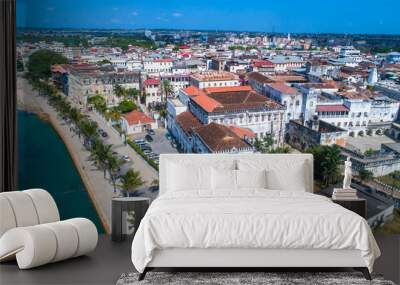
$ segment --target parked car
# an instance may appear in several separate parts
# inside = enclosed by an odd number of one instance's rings
[[[115,151],[112,152],[113,155],[117,155],[119,153]]]
[[[166,133],[166,135],[165,135],[167,139],[167,140],[171,140],[172,138],[171,134],[170,133]]]
[[[106,132],[102,132],[101,135],[104,139],[105,138],[109,136],[108,135]]]
[[[145,144],[146,143],[145,140],[141,139],[137,139],[133,141],[137,144]]]
[[[103,129],[99,129],[96,131],[100,134],[101,134],[105,131]]]
[[[151,153],[151,151],[149,150],[145,150],[142,152],[146,155],[152,154]]]
[[[150,135],[146,135],[145,138],[148,142],[152,142],[153,140],[153,139]]]
[[[122,159],[127,162],[130,161],[130,157],[128,155],[124,155],[123,154]]]
[[[147,143],[139,146],[141,150],[152,150],[151,145],[150,147]]]
[[[172,140],[171,142],[171,146],[174,148],[177,148],[177,144],[176,141]]]
[[[155,153],[152,153],[148,155],[148,157],[154,160],[159,158],[159,155]]]
[[[146,129],[147,134],[151,135],[155,135],[155,131],[152,129]]]

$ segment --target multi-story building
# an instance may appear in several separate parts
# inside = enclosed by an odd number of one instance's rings
[[[396,100],[399,100],[400,102],[400,85],[395,83],[394,81],[388,80],[383,80],[385,81],[380,81],[375,84],[374,86],[374,90],[381,91],[385,95]]]
[[[274,74],[275,72],[275,64],[272,62],[268,60],[253,60],[250,64],[250,68],[249,68],[251,72],[258,72],[264,75],[270,74]]]
[[[323,101],[319,100],[316,112],[319,118],[336,126],[348,130],[350,136],[375,135],[373,134],[381,135],[385,130],[390,128],[392,122],[397,119],[399,108],[399,102],[384,96],[364,90],[354,90],[345,92],[336,92],[331,98],[332,100]]]
[[[138,72],[127,71],[119,72],[114,70],[112,66],[100,67],[94,65],[83,64],[79,65],[71,65],[68,80],[68,94],[75,102],[84,107],[87,107],[87,99],[92,96],[99,95],[103,97],[106,101],[107,106],[116,106],[120,101],[122,99],[117,97],[114,91],[116,85],[120,85],[123,88],[127,89],[132,88],[140,90],[140,73]]]
[[[315,60],[311,60],[307,62],[306,67],[307,76],[311,82],[318,82],[322,80],[331,79],[335,78],[339,75],[340,71],[340,66],[334,65],[329,63],[328,60],[316,59]]]
[[[255,151],[249,142],[239,136],[236,132],[227,126],[221,124],[213,123],[209,123],[211,124],[201,126],[193,129],[193,152],[198,153],[251,153]]]
[[[144,59],[143,62],[143,68],[144,72],[148,74],[150,76],[159,75],[165,73],[171,73],[172,71],[174,61],[170,58],[160,58],[158,59]]]
[[[160,76],[161,81],[164,80],[168,80],[173,88],[175,94],[177,94],[179,91],[180,90],[185,88],[189,86],[190,78],[191,77],[187,74],[182,74],[184,73],[180,74],[165,74]]]
[[[390,63],[400,63],[400,52],[391,52],[386,55],[386,61]]]
[[[351,46],[347,46],[345,47],[341,47],[339,52],[339,56],[335,58],[336,57],[329,58],[329,63],[333,64],[334,65],[341,65],[353,67],[358,66],[359,63],[363,61],[363,56],[362,56],[360,51]]]
[[[203,93],[193,92],[189,104],[189,109],[193,114],[203,124],[208,124],[212,122],[227,125],[232,125],[252,130],[257,138],[262,138],[267,135],[271,135],[275,138],[276,145],[282,145],[284,136],[285,120],[284,115],[285,111],[285,107],[277,102],[257,93],[248,86],[239,86],[237,87],[213,88],[206,88]]]
[[[206,71],[202,72],[195,73],[190,76],[190,84],[198,88],[218,87],[239,86],[240,84],[239,77],[235,74],[229,72],[223,71],[220,72],[216,71]]]
[[[303,101],[303,95],[296,89],[287,85],[287,84],[280,82],[275,82],[266,84],[263,94],[276,101],[282,104],[286,107],[286,114],[285,118],[287,124],[291,119],[300,119],[303,115],[302,111]]]
[[[286,141],[291,145],[296,148],[303,151],[311,147],[319,145],[331,145],[336,144],[342,146],[346,146],[346,139],[348,135],[347,131],[343,129],[330,124],[324,121],[316,119],[306,121],[300,120],[291,120],[287,127],[287,131],[285,137]]]
[[[275,72],[285,72],[290,71],[301,68],[305,66],[305,63],[303,59],[299,57],[295,56],[285,56],[279,55],[269,59],[268,60],[274,64],[275,68]]]
[[[160,80],[157,78],[147,78],[143,83],[143,91],[145,95],[145,102],[146,106],[147,106],[162,102],[162,96],[160,86]]]
[[[312,119],[316,114],[316,109],[318,101],[318,96],[322,93],[330,93],[332,94],[338,91],[338,88],[334,82],[330,81],[331,82],[317,83],[311,83],[295,84],[295,87],[301,92],[303,96],[302,105],[302,109],[303,119],[307,121]]]
[[[236,73],[240,72],[244,72],[247,70],[248,64],[248,63],[242,60],[230,60],[226,62],[225,66],[225,70],[229,72]]]

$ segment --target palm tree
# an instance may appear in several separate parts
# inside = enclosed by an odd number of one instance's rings
[[[329,185],[334,183],[337,182],[338,178],[340,174],[340,170],[339,168],[341,161],[341,154],[340,149],[338,146],[334,145],[334,146],[326,148],[324,158],[321,164],[322,169],[323,181],[325,185]]]
[[[118,84],[114,85],[113,89],[114,93],[118,98],[125,97],[126,95],[125,89],[121,86],[121,85]]]
[[[121,113],[117,108],[113,108],[109,113],[109,117],[112,121],[117,122],[121,119]]]
[[[373,177],[373,173],[370,171],[365,169],[361,169],[360,171],[359,169],[358,175],[360,179],[363,183],[365,180],[366,182],[370,181]]]
[[[98,168],[103,170],[104,174],[104,178],[106,178],[107,164],[108,160],[112,155],[112,145],[104,145],[102,141],[98,139],[99,140],[96,140],[92,148],[90,157],[89,158]]]
[[[145,183],[142,179],[139,172],[132,169],[130,169],[123,175],[119,177],[120,182],[119,186],[122,190],[124,194],[129,193],[134,193],[141,186],[145,184]]]
[[[138,90],[134,88],[130,88],[126,90],[126,92],[128,99],[132,100],[137,99],[139,98],[140,94],[139,90]]]
[[[170,81],[165,79],[164,78],[161,82],[161,92],[163,96],[161,101],[164,102],[166,102],[166,99],[170,97],[174,94],[174,90],[172,85]]]
[[[117,157],[113,155],[112,155],[107,158],[106,166],[110,176],[110,178],[112,182],[114,190],[114,194],[116,191],[116,183],[118,171],[120,170],[120,168],[125,162],[124,160]]]
[[[98,131],[97,133],[98,125],[96,122],[89,120],[85,119],[80,121],[79,127],[84,136],[84,146],[88,147],[92,147],[91,146],[93,142],[98,136]]]

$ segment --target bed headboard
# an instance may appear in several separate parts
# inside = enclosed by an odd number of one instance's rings
[[[283,162],[290,163],[303,163],[306,175],[306,181],[304,187],[307,192],[313,193],[313,158],[312,154],[160,154],[159,175],[159,182],[160,190],[159,194],[165,193],[168,178],[167,171],[169,163],[183,163],[197,165],[209,165],[210,167],[221,163],[221,161],[228,163],[230,162],[233,164],[238,161],[251,162],[257,161],[268,167],[274,168],[274,166]],[[287,179],[291,179],[289,170],[287,174]]]

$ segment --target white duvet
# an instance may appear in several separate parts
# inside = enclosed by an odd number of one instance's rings
[[[132,244],[132,261],[136,269],[141,273],[152,258],[155,249],[176,248],[248,248],[299,249],[355,249],[360,250],[367,267],[372,271],[374,260],[380,255],[380,251],[366,221],[356,214],[334,203],[322,196],[304,192],[267,190],[254,190],[242,191],[211,194],[188,191],[183,192],[167,193],[156,199],[152,204],[141,222]]]

